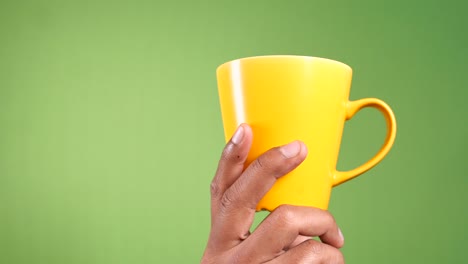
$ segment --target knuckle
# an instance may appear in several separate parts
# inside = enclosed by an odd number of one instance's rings
[[[266,156],[262,155],[261,156],[257,158],[254,162],[252,166],[253,166],[253,168],[257,171],[263,170],[265,166],[265,164],[267,164],[266,160],[265,162],[265,157]]]
[[[317,241],[311,239],[304,242],[306,247],[307,247],[308,252],[309,252],[313,255],[319,256],[323,254],[324,251],[323,244]]]
[[[221,189],[218,182],[214,181],[212,181],[210,185],[210,193],[212,197],[218,197],[220,194],[221,193]]]
[[[224,194],[221,199],[221,204],[222,208],[226,209],[232,207],[235,201],[235,196],[231,190],[233,189],[231,189],[224,193]]]
[[[345,264],[344,257],[341,251],[337,249],[326,245],[320,242],[311,239],[303,242],[308,256],[308,258],[316,260],[327,261],[323,263],[340,264]]]
[[[275,213],[278,221],[284,225],[289,226],[293,225],[296,219],[294,208],[293,206],[289,205],[281,205],[274,211]]]

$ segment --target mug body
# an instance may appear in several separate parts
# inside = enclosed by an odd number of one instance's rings
[[[288,204],[304,206],[310,206],[327,209],[335,171],[346,114],[346,108],[350,90],[352,71],[350,67],[340,62],[321,58],[301,56],[279,56],[263,56],[238,59],[219,66],[217,70],[218,89],[226,142],[230,139],[238,126],[243,123],[249,124],[253,131],[253,143],[247,159],[247,165],[268,149],[297,140],[303,141],[308,148],[309,155],[298,168],[278,180],[272,188],[258,204],[257,210],[273,210],[281,204]]]

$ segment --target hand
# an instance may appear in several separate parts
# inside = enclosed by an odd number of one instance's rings
[[[247,124],[241,124],[223,151],[216,175],[211,184],[211,230],[207,246],[202,259],[202,264],[227,263],[318,263],[345,263],[339,248],[343,246],[344,239],[332,215],[327,211],[315,208],[286,205],[280,206],[270,214],[257,228],[251,235],[249,231],[253,222],[256,206],[259,201],[273,185],[276,180],[294,169],[304,160],[307,154],[306,146],[301,141],[295,141],[287,145],[271,149],[262,155],[244,170],[244,166],[252,141],[252,130]],[[320,237],[321,242],[311,239],[315,236]]]

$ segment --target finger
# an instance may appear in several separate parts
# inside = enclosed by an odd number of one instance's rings
[[[323,243],[311,239],[305,241],[297,246],[280,255],[272,260],[265,263],[274,264],[295,264],[299,263],[310,264],[331,263],[336,264],[345,264],[343,255],[339,249]]]
[[[299,165],[305,158],[307,154],[307,150],[304,144],[299,141],[295,141],[287,145],[271,149],[252,162],[236,182],[231,185],[226,191],[221,199],[221,203],[220,210],[223,216],[223,220],[222,229],[226,240],[232,240],[231,246],[238,244],[247,237],[253,220],[256,206],[260,200],[274,184],[277,179],[291,171]]]
[[[211,195],[214,200],[219,200],[224,193],[239,177],[244,169],[244,164],[251,146],[252,140],[252,129],[246,124],[241,124],[236,130],[230,140],[226,145],[222,153],[215,176],[211,184]]]
[[[323,242],[337,248],[343,247],[344,241],[337,225],[332,215],[327,211],[316,208],[287,205],[282,205],[270,214],[259,226],[252,235],[247,238],[243,244],[249,255],[255,256],[257,262],[262,262],[270,259],[275,256],[280,252],[294,247],[294,241],[300,236],[306,236],[310,237],[319,236]],[[262,247],[258,247],[254,245],[262,245]]]
[[[228,189],[239,177],[244,169],[244,163],[247,157],[252,141],[252,129],[246,124],[241,124],[236,130],[230,140],[226,145],[221,156],[216,174],[211,183],[211,224],[212,224],[209,242],[211,248],[216,248],[222,250],[230,246],[225,244],[224,232],[231,227],[223,219],[223,215],[220,211],[221,199],[226,189]]]

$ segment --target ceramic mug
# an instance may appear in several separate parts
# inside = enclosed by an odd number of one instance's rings
[[[295,140],[302,140],[308,148],[309,154],[305,161],[293,171],[278,180],[272,188],[257,205],[257,210],[273,210],[281,204],[288,204],[304,206],[310,206],[327,209],[332,188],[365,172],[380,162],[389,151],[396,137],[396,121],[391,108],[384,102],[378,99],[372,98],[349,101],[352,73],[352,69],[347,65],[337,61],[316,57],[275,55],[244,58],[225,63],[217,68],[218,91],[226,141],[228,141],[241,123],[248,123],[253,131],[253,141],[246,164],[250,163],[270,148],[288,143]],[[387,134],[384,144],[375,156],[360,166],[350,171],[338,171],[336,167],[344,124],[364,107],[374,107],[382,113],[387,122]]]

